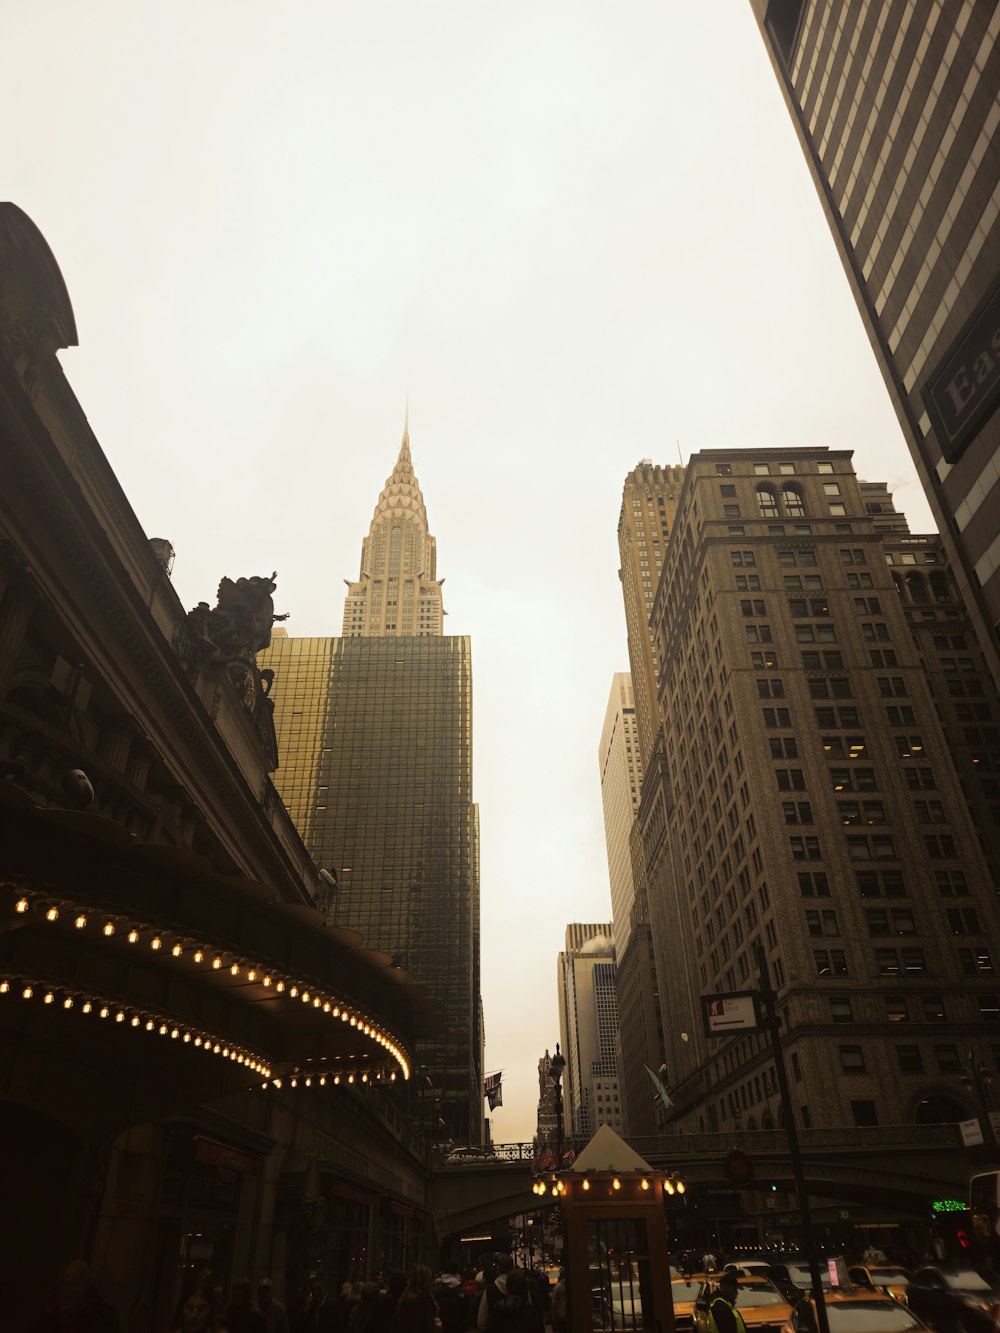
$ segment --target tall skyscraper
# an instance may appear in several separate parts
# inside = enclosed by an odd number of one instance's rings
[[[993,872],[1000,829],[993,821],[1000,764],[996,696],[937,538],[911,537],[885,488],[858,484],[848,450],[794,449],[769,452],[703,451],[690,460],[654,609],[667,763],[661,789],[666,855],[649,873],[649,897],[659,976],[668,992],[667,1065],[681,1129],[767,1128],[777,1122],[778,1105],[770,1051],[764,1034],[709,1042],[701,1033],[698,996],[757,985],[756,945],[763,948],[778,995],[796,1113],[803,1125],[920,1123],[968,1118],[977,1112],[959,1078],[967,1054],[992,1064],[1000,1031],[997,887]]]
[[[820,0],[752,0],[752,4],[867,331],[949,555],[951,567],[996,680],[1000,678],[1000,341],[1000,8],[994,0],[902,0],[849,4]]]
[[[620,953],[628,939],[632,909],[636,895],[630,855],[630,835],[639,801],[642,774],[638,732],[631,681],[629,673],[615,673],[599,745],[598,755],[612,906],[613,937],[616,953]]]
[[[564,1096],[566,1137],[588,1139],[600,1124],[608,1124],[617,1130],[622,1130],[621,1104],[617,1073],[618,1012],[611,924],[575,924],[566,926],[566,949],[558,957],[558,992],[561,1044],[566,1061]]]
[[[443,635],[442,580],[436,579],[436,540],[430,534],[423,497],[412,464],[407,420],[397,461],[377,502],[368,536],[363,539],[359,580],[348,584],[343,623],[343,637],[403,637]]]
[[[642,780],[636,814],[630,832],[630,854],[634,897],[630,908],[627,930],[616,943],[621,1055],[619,1070],[625,1125],[629,1134],[651,1134],[663,1129],[666,1117],[644,1066],[657,1069],[663,1060],[662,1011],[649,919],[647,872],[652,847],[663,851],[663,812],[659,809],[660,775],[664,761],[660,707],[657,695],[659,663],[650,623],[656,589],[684,476],[683,468],[655,465],[649,459],[641,460],[625,479],[618,529],[622,589]]]
[[[445,1123],[443,1135],[457,1143],[480,1143],[482,1136],[482,1016],[480,999],[478,813],[472,797],[472,684],[470,639],[441,636],[440,583],[434,581],[434,547],[411,461],[407,433],[363,545],[361,582],[349,585],[343,638],[293,638],[278,632],[260,662],[275,671],[274,698],[280,765],[276,784],[314,859],[335,878],[328,913],[331,924],[359,931],[368,946],[386,953],[429,988],[442,1012],[441,1034],[418,1045],[417,1061],[433,1088],[426,1102]]]

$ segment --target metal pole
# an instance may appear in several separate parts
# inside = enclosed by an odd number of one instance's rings
[[[771,989],[768,962],[762,946],[758,943],[755,947],[760,976],[760,994],[764,1012],[765,1024],[769,1031],[775,1063],[775,1069],[784,1117],[793,1175],[801,1220],[805,1252],[808,1260],[812,1284],[812,1290],[820,1333],[830,1333],[828,1317],[820,1274],[818,1253],[809,1205],[807,1189],[781,1042],[776,993]]]

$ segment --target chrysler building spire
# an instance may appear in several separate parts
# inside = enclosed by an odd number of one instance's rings
[[[396,462],[377,501],[368,536],[363,540],[359,580],[347,583],[348,591],[345,603],[343,637],[443,635],[442,581],[436,578],[436,540],[429,534],[425,503],[413,467],[410,449],[407,406],[403,436]]]

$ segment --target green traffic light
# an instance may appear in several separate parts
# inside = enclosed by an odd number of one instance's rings
[[[774,1184],[773,1183],[770,1187],[771,1192],[776,1192],[778,1187]]]

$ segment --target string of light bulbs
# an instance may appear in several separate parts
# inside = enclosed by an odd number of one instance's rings
[[[0,973],[0,999],[9,998],[40,1001],[44,1005],[66,1012],[77,1012],[85,1016],[93,1014],[100,1020],[109,1020],[130,1030],[143,1031],[172,1039],[230,1061],[266,1078],[271,1076],[270,1063],[265,1057],[220,1035],[208,1033],[181,1020],[101,994],[80,991],[46,979]]]
[[[69,919],[75,929],[85,930],[94,922],[105,939],[124,938],[129,945],[140,945],[146,936],[151,951],[176,960],[188,959],[197,966],[205,965],[214,971],[227,971],[234,978],[242,976],[251,984],[258,983],[276,994],[285,995],[350,1026],[382,1048],[397,1064],[405,1080],[409,1078],[410,1066],[400,1039],[354,1005],[349,1005],[323,988],[301,979],[290,978],[264,963],[251,963],[226,948],[202,944],[171,929],[163,929],[113,913],[82,909],[75,903],[31,890],[18,889],[14,909],[15,915],[28,915],[36,905],[41,909],[43,920],[50,924]]]
[[[275,1076],[261,1085],[264,1090],[271,1088],[280,1089],[287,1087],[294,1089],[300,1086],[310,1088],[314,1086],[367,1085],[386,1082],[392,1083],[396,1081],[396,1072],[387,1070],[383,1067],[357,1066],[347,1063],[343,1068],[335,1070],[328,1068],[305,1071],[299,1069],[288,1075]]]

